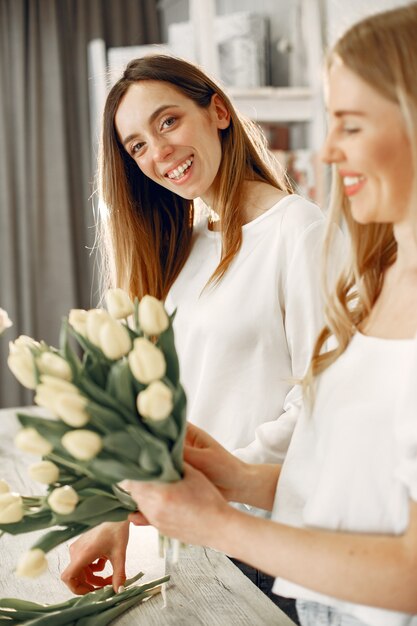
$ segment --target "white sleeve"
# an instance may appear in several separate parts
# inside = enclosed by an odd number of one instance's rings
[[[408,490],[410,497],[417,502],[417,336],[414,342],[411,364],[410,368],[405,368],[405,383],[401,394],[396,417],[396,432],[399,455],[399,463],[397,469],[396,475],[405,485]]]
[[[313,223],[306,229],[298,240],[290,260],[283,292],[285,315],[285,331],[293,378],[302,379],[308,366],[315,341],[324,324],[323,303],[321,285],[321,268],[322,250],[325,222],[321,220]],[[256,429],[255,438],[248,446],[235,450],[234,454],[248,463],[283,463],[302,404],[302,390],[300,384],[291,387],[284,401],[282,413],[276,419],[264,423]],[[342,263],[344,248],[344,241],[340,231],[335,235],[332,268],[332,277],[336,276]]]

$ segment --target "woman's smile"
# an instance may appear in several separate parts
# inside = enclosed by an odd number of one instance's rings
[[[212,199],[214,183],[219,170],[222,157],[222,150],[219,131],[229,125],[229,118],[227,110],[218,96],[214,95],[208,107],[201,107],[174,87],[160,81],[144,80],[131,85],[121,101],[115,116],[115,125],[120,141],[145,176],[162,186],[187,199],[201,198],[210,204]]]

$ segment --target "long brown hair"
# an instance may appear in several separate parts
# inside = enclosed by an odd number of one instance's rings
[[[326,267],[330,264],[330,253],[335,223],[345,222],[350,238],[350,253],[348,261],[338,280],[335,291],[326,293],[326,325],[316,342],[309,370],[304,380],[304,386],[309,390],[314,378],[326,369],[344,352],[357,328],[369,315],[381,291],[385,272],[397,258],[397,247],[392,224],[358,224],[352,217],[348,201],[343,193],[340,176],[334,167],[327,233],[324,246]],[[328,70],[335,59],[339,59],[351,70],[386,98],[400,106],[410,141],[415,172],[413,196],[417,200],[417,39],[417,2],[407,6],[371,16],[351,27],[338,41],[328,56],[327,63]],[[323,352],[324,344],[332,334],[336,337],[337,347],[332,350]],[[415,221],[417,225],[417,202],[413,206]]]
[[[105,205],[104,218],[101,222],[104,260],[109,284],[127,289],[131,295],[140,297],[147,293],[163,299],[183,266],[190,252],[193,225],[194,203],[179,196],[155,183],[144,175],[120,143],[115,127],[114,118],[121,100],[131,85],[139,81],[149,80],[164,81],[192,100],[201,108],[208,108],[214,94],[219,94],[230,114],[230,126],[221,132],[222,159],[215,183],[215,204],[212,208],[218,213],[222,227],[222,257],[210,280],[215,282],[221,279],[241,246],[243,218],[241,205],[244,180],[257,180],[266,182],[279,189],[291,192],[290,186],[267,149],[262,133],[256,125],[238,114],[222,89],[196,66],[181,59],[164,55],[154,55],[134,60],[129,63],[121,79],[112,87],[105,104],[99,160],[99,199]]]

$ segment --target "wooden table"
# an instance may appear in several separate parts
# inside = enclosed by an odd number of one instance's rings
[[[166,607],[161,594],[134,608],[116,621],[121,625],[142,624],[148,626],[290,626],[294,623],[281,611],[231,563],[226,556],[210,549],[191,546],[182,552],[178,564],[167,568],[172,577],[167,586]],[[13,537],[5,534],[0,540],[0,597],[14,597],[47,603],[60,602],[70,597],[71,593],[60,580],[59,572],[63,570],[68,561],[68,547],[63,544],[48,554],[49,570],[37,579],[20,579],[13,572],[19,556],[33,544],[40,533],[35,533]],[[27,466],[39,459],[20,452],[13,444],[13,439],[19,428],[14,409],[2,409],[0,413],[0,478],[4,478],[13,490],[26,495],[40,494],[42,489],[27,476]],[[166,572],[165,561],[158,556],[156,530],[150,527],[132,527],[128,550],[127,575],[132,576],[140,570],[145,572],[144,581],[159,577]],[[42,413],[37,409],[30,409],[34,412]]]

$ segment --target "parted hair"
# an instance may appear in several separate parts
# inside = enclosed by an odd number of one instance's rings
[[[350,238],[350,251],[347,264],[338,279],[335,289],[330,293],[323,280],[326,298],[326,325],[320,334],[315,345],[309,369],[304,380],[305,389],[310,390],[315,377],[321,373],[343,353],[361,322],[367,318],[380,293],[386,269],[396,261],[397,249],[392,224],[358,224],[352,217],[348,201],[344,195],[340,176],[334,167],[324,251],[325,269],[330,266],[330,253],[335,224],[345,223]],[[412,196],[415,200],[413,208],[416,226],[417,219],[417,2],[403,7],[373,15],[352,26],[336,43],[327,58],[327,70],[336,58],[388,100],[399,104],[411,146],[415,175]],[[326,351],[324,347],[326,340],[333,335],[336,339],[336,348]]]
[[[214,94],[218,94],[230,112],[230,126],[220,132],[222,153],[221,162],[215,181],[215,202],[212,208],[219,216],[222,229],[222,252],[221,259],[210,280],[215,283],[221,279],[241,246],[243,221],[242,200],[242,188],[245,180],[257,180],[266,182],[279,189],[291,192],[290,186],[267,148],[265,139],[259,127],[237,113],[229,99],[219,85],[194,64],[168,55],[153,55],[130,61],[122,76],[109,92],[104,109],[99,159],[98,182],[100,202],[104,205],[103,218],[100,222],[102,250],[106,286],[117,286],[126,289],[132,297],[148,294],[164,299],[188,257],[191,247],[194,212],[194,201],[184,199],[147,178],[121,144],[115,128],[115,117],[119,104],[131,85],[140,81],[163,81],[176,89],[204,110],[208,108]]]

